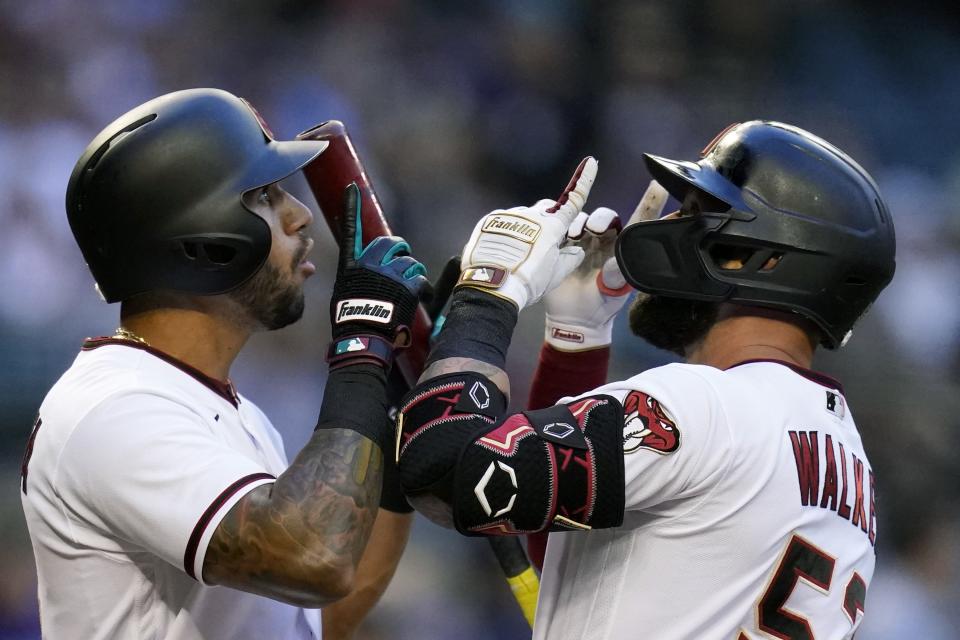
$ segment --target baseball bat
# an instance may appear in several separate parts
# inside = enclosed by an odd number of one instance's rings
[[[300,133],[296,139],[325,141],[330,144],[317,158],[303,169],[308,184],[335,238],[339,239],[344,190],[353,181],[359,186],[361,197],[362,240],[366,244],[379,235],[391,235],[390,227],[372,185],[344,124],[336,120],[330,120]],[[532,626],[539,586],[539,580],[528,559],[519,538],[489,536],[489,541],[514,595],[528,623]],[[433,322],[430,314],[422,304],[418,307],[411,332],[411,345],[398,353],[396,361],[408,388],[413,388],[425,367]],[[442,308],[442,300],[433,306],[434,319]]]
[[[308,184],[335,238],[339,241],[344,190],[353,181],[359,186],[361,200],[362,241],[365,245],[380,235],[391,235],[391,231],[368,175],[342,122],[333,119],[298,134],[297,139],[326,141],[330,144],[319,157],[303,169]],[[398,353],[396,360],[403,376],[412,388],[424,368],[429,349],[429,340],[432,322],[421,304],[417,310],[411,330],[411,345]]]

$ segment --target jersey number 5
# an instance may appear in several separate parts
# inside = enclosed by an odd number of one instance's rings
[[[793,535],[769,586],[758,604],[758,621],[760,630],[783,640],[815,640],[807,619],[785,609],[785,604],[801,578],[825,595],[829,593],[836,559],[799,536]],[[855,571],[845,589],[842,607],[852,626],[856,621],[858,612],[863,612],[867,585]]]

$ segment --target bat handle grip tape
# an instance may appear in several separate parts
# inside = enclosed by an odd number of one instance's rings
[[[536,573],[532,567],[529,567],[518,575],[507,578],[513,594],[531,628],[533,627],[537,604],[539,589],[539,579]]]

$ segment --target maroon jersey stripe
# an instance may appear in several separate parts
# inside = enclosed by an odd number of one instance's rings
[[[268,473],[255,473],[243,477],[234,482],[218,495],[216,499],[211,503],[198,520],[189,538],[184,555],[184,564],[186,572],[190,577],[197,579],[193,569],[200,540],[210,521],[223,504],[244,487],[261,479],[270,479],[275,480],[275,476]]]
[[[42,419],[38,415],[33,428],[29,437],[21,463],[21,486],[23,494],[27,494],[27,482],[28,466],[33,453],[34,446],[36,437],[42,423]]]

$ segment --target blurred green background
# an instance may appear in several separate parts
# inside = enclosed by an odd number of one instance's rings
[[[845,149],[875,176],[895,216],[898,236],[898,275],[844,350],[819,356],[817,367],[843,381],[878,478],[880,521],[877,570],[859,639],[960,637],[960,528],[958,524],[958,428],[960,421],[960,180],[960,24],[950,4],[812,0],[534,1],[479,0],[469,3],[378,1],[213,0],[0,1],[0,452],[0,568],[0,638],[39,638],[35,576],[18,494],[19,458],[43,394],[75,357],[83,337],[113,333],[119,310],[99,301],[66,223],[62,200],[69,172],[86,143],[115,116],[157,95],[186,87],[217,86],[251,99],[281,138],[333,117],[347,122],[395,229],[435,273],[463,244],[474,221],[488,210],[557,194],[582,155],[594,154],[601,166],[590,204],[610,206],[627,216],[648,183],[641,152],[691,159],[724,125],[754,118],[778,119],[810,130]],[[521,638],[530,636],[484,542],[460,538],[419,519],[396,580],[360,635],[365,638]],[[336,250],[321,222],[315,226],[317,275],[308,282],[308,313],[302,322],[281,332],[256,336],[233,369],[234,381],[271,416],[293,455],[310,434],[321,400],[328,329],[325,318]],[[542,336],[542,312],[537,307],[524,314],[510,354],[515,402],[522,403]],[[618,325],[611,376],[618,379],[670,359],[629,335]],[[315,208],[299,177],[288,186]]]

